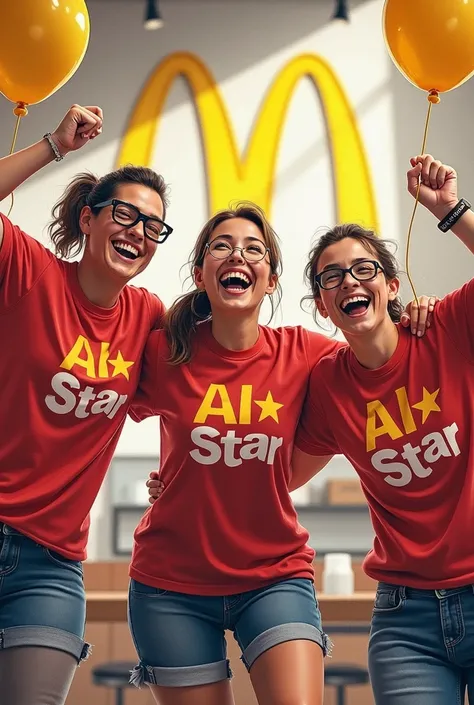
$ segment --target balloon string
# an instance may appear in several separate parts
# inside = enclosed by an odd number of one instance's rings
[[[11,155],[14,152],[16,144],[19,128],[20,122],[22,115],[17,115],[12,142],[9,154]],[[14,204],[14,194],[12,191],[11,196],[11,202],[10,207],[6,216],[9,217],[13,208]]]
[[[414,205],[409,225],[407,236],[405,259],[405,267],[408,279],[417,305],[419,305],[419,302],[415,287],[411,277],[409,264],[410,256],[411,237],[416,213],[419,201],[419,196],[421,184],[421,180],[419,177]],[[439,102],[439,96],[433,91],[428,97],[429,102],[427,114],[425,122],[424,133],[420,155],[424,155],[425,153],[427,139],[430,120],[432,107],[434,103]]]

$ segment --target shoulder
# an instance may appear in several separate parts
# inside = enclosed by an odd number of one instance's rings
[[[318,360],[317,364],[314,365],[311,372],[311,379],[325,380],[329,385],[332,378],[336,377],[339,381],[349,369],[351,353],[350,348],[347,344],[340,344]]]
[[[154,329],[149,334],[147,339],[146,350],[147,355],[153,354],[159,363],[160,362],[167,363],[170,353],[170,348],[165,329]]]
[[[128,306],[138,310],[142,309],[146,309],[149,313],[153,323],[155,323],[155,319],[162,316],[165,311],[165,306],[159,297],[144,287],[138,287],[134,285],[126,285],[122,293],[124,300]]]

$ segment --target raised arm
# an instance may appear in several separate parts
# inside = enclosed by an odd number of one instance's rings
[[[457,187],[457,174],[453,168],[436,160],[430,155],[422,155],[410,160],[412,168],[407,172],[407,185],[409,193],[414,197],[416,196],[418,181],[421,181],[419,197],[420,203],[430,211],[438,220],[444,229],[451,230],[474,255],[474,214],[471,209],[466,207],[459,198]]]
[[[55,159],[56,155],[47,139],[44,138],[38,142],[22,150],[0,159],[0,201],[6,198],[25,181]],[[95,106],[82,107],[74,104],[68,112],[51,136],[52,140],[61,156],[65,156],[68,152],[77,150],[100,133],[102,128],[102,112],[100,108]],[[0,218],[0,248],[3,241],[3,224]]]

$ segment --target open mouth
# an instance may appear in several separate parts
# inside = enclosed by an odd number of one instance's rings
[[[113,241],[112,245],[117,253],[123,257],[130,260],[134,260],[138,258],[140,253],[138,249],[132,245],[128,243],[121,241]]]
[[[363,315],[367,310],[369,306],[371,301],[369,296],[362,295],[358,295],[345,298],[341,303],[340,307],[343,313],[351,317],[355,317]]]
[[[251,285],[251,281],[249,277],[242,272],[236,272],[228,272],[223,275],[219,280],[224,289],[230,293],[240,293],[248,289]]]

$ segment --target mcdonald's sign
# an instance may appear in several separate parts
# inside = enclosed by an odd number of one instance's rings
[[[178,52],[167,56],[153,71],[141,92],[132,111],[119,151],[118,166],[128,163],[150,164],[163,106],[172,85],[178,76],[184,77],[192,91],[200,124],[207,176],[209,213],[228,206],[230,201],[241,199],[257,202],[269,215],[271,211],[274,178],[279,145],[289,103],[298,82],[304,77],[309,77],[316,89],[324,112],[328,144],[332,161],[337,220],[357,222],[376,229],[378,224],[374,194],[367,160],[353,109],[337,76],[325,60],[315,54],[302,54],[290,61],[274,79],[263,101],[244,155],[239,154],[231,120],[218,86],[210,71],[198,57],[190,53]]]

